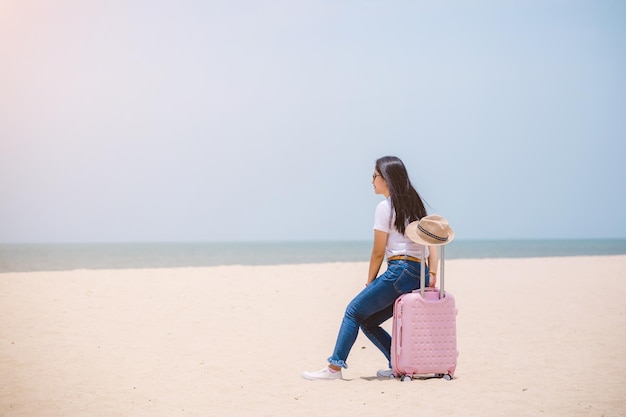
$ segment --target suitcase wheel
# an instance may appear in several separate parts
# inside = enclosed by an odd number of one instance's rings
[[[412,377],[409,375],[404,375],[401,379],[402,382],[405,382],[412,381]]]

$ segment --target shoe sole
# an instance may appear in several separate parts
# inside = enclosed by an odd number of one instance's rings
[[[314,377],[306,376],[303,374],[301,375],[303,379],[311,381],[319,381],[317,380],[323,381],[338,380],[342,379],[342,377],[336,378],[318,378]]]

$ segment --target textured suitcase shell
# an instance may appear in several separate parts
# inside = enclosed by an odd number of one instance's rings
[[[456,369],[458,353],[456,339],[456,321],[457,311],[454,298],[451,294],[444,291],[444,251],[441,247],[441,288],[425,288],[424,260],[422,260],[421,289],[401,296],[395,301],[392,335],[391,359],[394,376],[434,375],[451,379]]]
[[[392,348],[391,355],[393,372],[397,376],[431,374],[439,376],[449,375],[452,379],[456,368],[458,354],[456,340],[456,317],[457,311],[454,298],[451,294],[445,292],[443,298],[439,299],[439,289],[426,290],[424,299],[420,292],[404,294],[396,300],[394,308],[394,317],[392,333]]]

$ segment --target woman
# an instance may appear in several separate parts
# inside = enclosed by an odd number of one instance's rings
[[[420,261],[424,246],[415,243],[405,236],[406,227],[410,222],[421,219],[427,214],[421,198],[410,182],[407,171],[402,161],[398,157],[388,156],[377,160],[372,181],[375,193],[383,195],[386,199],[378,204],[375,214],[373,247],[371,255],[366,286],[348,305],[341,325],[333,354],[328,360],[329,366],[315,372],[303,372],[301,377],[310,380],[342,379],[341,368],[347,368],[346,360],[361,328],[364,333],[385,356],[391,369],[390,358],[391,336],[379,325],[392,317],[394,301],[401,295],[420,288]],[[423,256],[428,256],[428,264],[431,268],[427,268],[426,285],[434,286],[436,282],[436,274],[438,262],[438,252],[435,246]],[[387,270],[377,278],[377,275],[386,255],[388,263]],[[377,376],[390,376],[391,370],[387,369],[378,372]]]

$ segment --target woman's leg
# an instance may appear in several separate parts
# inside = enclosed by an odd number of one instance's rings
[[[387,331],[379,326],[393,316],[393,312],[395,300],[387,307],[375,313],[366,319],[361,325],[361,329],[368,338],[383,354],[389,362],[389,367],[391,367],[391,337]],[[387,271],[377,279],[392,282],[397,293],[397,297],[420,287],[419,278],[419,263],[413,263],[406,262],[398,264],[394,263],[390,265]]]
[[[379,326],[393,316],[394,305],[393,304],[369,317],[365,322],[360,325],[363,332],[368,338],[384,355],[390,363],[391,358],[390,356],[391,344],[391,337],[387,331]]]
[[[332,356],[328,358],[329,367],[316,372],[304,372],[302,376],[306,379],[336,379],[341,378],[341,368],[347,368],[346,360],[361,328],[374,344],[390,359],[391,338],[387,332],[380,328],[380,324],[392,316],[394,303],[398,296],[419,287],[419,263],[415,263],[403,261],[393,261],[388,264],[387,271],[380,276],[356,296],[347,307],[339,332]]]
[[[340,328],[335,347],[332,355],[328,360],[329,363],[338,367],[347,368],[346,360],[357,337],[359,328],[371,317],[375,314],[383,310],[393,309],[393,304],[398,295],[393,280],[384,280],[379,277],[369,285],[351,301],[347,308]]]

